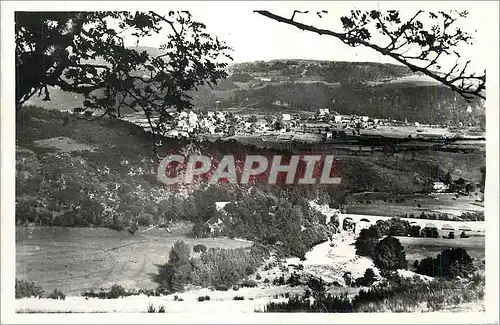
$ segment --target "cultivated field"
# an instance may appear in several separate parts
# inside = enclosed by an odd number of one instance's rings
[[[223,238],[211,239],[205,238],[195,239],[185,237],[186,227],[172,229],[172,235],[162,229],[154,229],[142,234],[132,235],[125,231],[119,232],[111,229],[97,228],[19,227],[16,231],[16,278],[33,281],[44,288],[48,292],[57,288],[69,295],[78,295],[87,290],[93,289],[108,288],[116,283],[128,288],[152,289],[158,287],[151,277],[157,273],[156,265],[165,263],[168,259],[170,249],[180,237],[191,246],[200,243],[208,247],[233,248],[251,246],[250,242]]]

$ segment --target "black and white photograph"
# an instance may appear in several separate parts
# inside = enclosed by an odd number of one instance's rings
[[[40,2],[2,1],[2,158],[2,322],[71,322],[252,323],[368,323],[373,322],[498,323],[498,116],[499,2],[397,2],[387,1],[349,2],[219,2],[215,1],[99,2]]]

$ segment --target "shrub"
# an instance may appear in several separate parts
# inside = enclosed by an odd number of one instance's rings
[[[398,269],[407,269],[407,264],[406,255],[403,247],[399,240],[391,236],[387,236],[379,242],[375,248],[374,252],[373,261],[375,265],[382,271],[394,271]]]
[[[194,252],[199,252],[203,253],[207,251],[207,247],[205,245],[201,244],[198,244],[194,246],[193,249]]]
[[[44,292],[42,288],[42,287],[35,285],[34,282],[30,282],[25,280],[20,280],[16,279],[15,286],[15,298],[18,299],[28,297],[26,298],[35,297],[40,297],[42,296]]]
[[[229,287],[225,285],[216,285],[214,288],[215,290],[220,291],[228,291],[229,289]]]
[[[460,238],[469,238],[469,237],[466,233],[465,231],[462,231],[461,235],[460,233]]]
[[[394,217],[388,220],[380,220],[376,222],[376,226],[378,229],[379,238],[381,236],[407,236],[410,232],[410,225],[408,221],[401,219],[397,217]]]
[[[150,313],[166,313],[166,309],[165,306],[162,306],[158,307],[158,309],[152,304],[151,303],[148,305],[147,312]]]
[[[258,272],[255,277],[257,279],[255,280],[260,280],[262,278],[260,274]]]
[[[436,228],[432,228],[426,227],[423,230],[423,236],[427,238],[438,238],[439,236],[439,234]]]
[[[268,283],[271,281],[267,278],[266,277],[263,281],[263,283]]]
[[[282,274],[279,278],[275,278],[273,281],[273,285],[280,286],[285,285],[285,280],[283,275]]]
[[[421,235],[421,227],[417,225],[412,225],[410,228],[410,236],[413,237],[420,237]]]
[[[458,277],[466,277],[472,274],[475,269],[471,258],[465,249],[461,248],[448,248],[441,253],[443,254],[438,254],[436,258],[429,257],[420,261],[416,267],[416,272],[420,274],[436,277],[452,279]]]
[[[360,277],[358,278],[353,282],[349,284],[352,285],[359,287],[360,286],[366,286],[366,287],[370,286],[375,282],[376,278],[375,279],[375,274],[372,268],[368,268],[365,272],[363,277]]]
[[[315,296],[320,295],[321,295],[325,292],[326,288],[326,285],[324,281],[320,278],[311,277],[307,282],[307,285]]]
[[[50,299],[65,300],[66,295],[60,290],[59,289],[55,289],[46,297]]]
[[[300,276],[295,272],[293,272],[289,278],[286,283],[292,287],[301,285],[303,283],[300,280]]]
[[[367,268],[365,271],[364,276],[365,277],[363,277],[367,286],[369,286],[375,282],[376,280],[375,272],[374,272],[372,268]]]
[[[204,296],[199,296],[198,299],[199,302],[208,301],[210,300],[210,296],[206,295]]]
[[[108,294],[108,298],[111,299],[113,299],[121,297],[127,295],[127,291],[120,285],[116,284],[114,284],[111,288]]]
[[[448,239],[454,239],[454,232],[452,231],[450,231],[448,235]]]
[[[242,296],[236,296],[232,299],[235,300],[244,300],[246,299]]]
[[[331,313],[348,312],[352,312],[352,305],[346,294],[338,296],[333,296],[329,294],[328,296],[317,299],[312,303],[306,297],[296,296],[291,297],[285,302],[271,302],[265,306],[264,312],[327,312]]]
[[[377,226],[372,225],[368,228],[362,229],[355,243],[356,253],[357,255],[364,256],[372,257],[376,246],[379,240],[379,236]]]

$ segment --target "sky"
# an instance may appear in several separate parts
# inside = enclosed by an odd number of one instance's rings
[[[323,36],[278,22],[253,12],[257,9],[267,10],[290,18],[294,10],[309,10],[310,14],[297,16],[294,20],[319,27],[342,32],[340,17],[349,14],[351,9],[379,10],[398,9],[402,16],[412,16],[418,10],[449,10],[456,9],[469,11],[469,15],[459,26],[464,30],[475,34],[475,45],[460,49],[462,57],[471,59],[471,69],[480,72],[486,68],[481,57],[481,52],[488,48],[488,32],[490,20],[488,15],[491,11],[491,3],[475,2],[387,2],[370,1],[362,3],[336,2],[332,1],[314,2],[203,2],[191,1],[181,3],[175,2],[159,3],[154,12],[166,14],[170,10],[189,10],[195,20],[202,22],[207,26],[207,30],[212,36],[217,36],[235,50],[231,53],[235,62],[240,62],[289,58],[294,59],[307,59],[341,61],[361,61],[391,63],[398,63],[391,58],[386,57],[369,48],[361,47],[351,48],[332,36]],[[157,47],[162,42],[158,36],[142,39],[138,45]],[[320,19],[314,12],[326,9],[329,13]],[[130,40],[129,45],[135,45],[135,40]],[[451,66],[455,61],[444,64]]]

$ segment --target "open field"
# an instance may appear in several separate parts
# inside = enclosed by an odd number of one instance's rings
[[[221,238],[214,239],[202,238],[198,239],[188,238],[184,235],[184,231],[174,231],[171,235],[163,229],[155,229],[142,234],[138,233],[134,236],[125,231],[120,232],[109,229],[97,228],[19,227],[16,231],[16,277],[33,281],[40,285],[47,291],[57,288],[69,295],[78,295],[85,290],[107,288],[116,283],[128,288],[156,288],[156,284],[152,281],[151,276],[157,273],[157,264],[164,264],[168,259],[170,249],[179,237],[191,246],[200,243],[208,247],[234,248],[250,246],[251,242]]]
[[[475,264],[480,267],[482,262],[485,258],[485,236],[472,236],[468,238],[460,238],[450,239],[442,238],[442,236],[448,235],[448,231],[440,231],[440,237],[435,239],[433,238],[398,237],[405,249],[406,255],[408,262],[408,269],[413,271],[413,262],[416,260],[420,260],[427,257],[435,257],[444,250],[448,248],[456,248],[460,247],[465,249],[472,258],[476,259]],[[456,231],[454,236],[458,237],[459,235]]]
[[[418,217],[422,212],[429,214],[440,214],[444,213],[459,216],[464,212],[469,211],[484,211],[484,207],[481,202],[475,202],[482,194],[477,192],[476,195],[455,197],[454,193],[433,194],[427,195],[417,194],[396,196],[391,193],[360,193],[349,196],[350,203],[348,210],[349,213],[360,214],[368,214],[388,216],[398,216],[404,214],[413,214]],[[401,199],[405,201],[401,203],[393,202],[396,199]],[[420,204],[420,209],[417,205]]]

